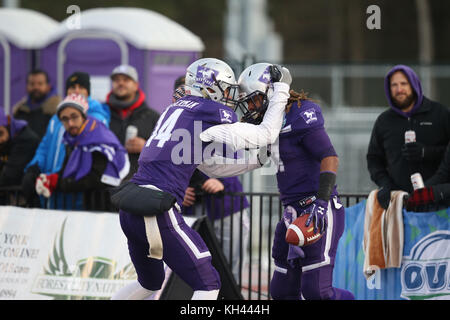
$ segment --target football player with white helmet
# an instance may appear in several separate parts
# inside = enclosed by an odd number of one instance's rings
[[[338,242],[344,229],[344,208],[340,202],[335,183],[338,166],[338,157],[326,132],[321,108],[304,94],[291,90],[285,109],[283,125],[279,134],[279,153],[277,178],[280,195],[284,208],[283,218],[276,226],[272,254],[276,266],[269,291],[274,299],[352,299],[353,295],[348,291],[332,287],[332,274]],[[269,78],[271,63],[257,63],[246,68],[241,74],[238,80],[240,91],[240,107],[244,113],[243,120],[256,124],[266,119],[271,98],[274,93],[274,85]],[[310,215],[305,224],[323,235],[317,242],[308,246],[300,247],[287,243],[285,239],[287,228],[299,215]]]

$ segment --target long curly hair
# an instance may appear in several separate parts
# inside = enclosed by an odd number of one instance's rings
[[[304,92],[303,88],[300,92],[300,93],[295,91],[291,89],[289,92],[290,93],[290,97],[288,98],[288,102],[286,106],[286,113],[290,113],[289,112],[294,102],[297,102],[298,107],[300,108],[301,106],[301,100],[309,100],[314,102],[318,102],[308,97],[308,94],[310,93]]]

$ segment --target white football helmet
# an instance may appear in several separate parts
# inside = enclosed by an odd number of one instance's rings
[[[241,74],[238,80],[239,92],[240,90],[238,106],[243,113],[242,121],[251,123],[258,124],[262,121],[264,114],[267,109],[269,101],[270,91],[273,91],[273,84],[271,80],[270,68],[273,64],[265,63],[257,63],[246,68]],[[258,105],[261,104],[257,109],[249,110],[249,102],[253,102],[253,105]],[[257,96],[261,96],[260,100],[259,104],[255,100]]]
[[[186,94],[201,96],[234,108],[238,100],[238,88],[234,73],[230,66],[221,60],[213,58],[203,58],[193,62],[187,69],[185,79],[185,86]]]

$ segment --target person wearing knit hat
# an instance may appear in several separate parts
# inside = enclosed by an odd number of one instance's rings
[[[70,94],[57,106],[57,114],[65,129],[63,140],[66,149],[64,162],[59,172],[47,174],[42,172],[36,180],[35,189],[37,194],[49,198],[56,191],[64,193],[104,189],[107,185],[118,186],[122,179],[129,173],[129,162],[127,152],[114,134],[101,122],[87,114],[89,106],[85,97],[80,94]]]
[[[66,130],[70,135],[74,136],[78,134],[85,121],[87,117],[87,113],[89,106],[86,100],[83,95],[71,94],[66,97],[57,107],[57,114],[59,119],[63,124]]]
[[[90,77],[88,73],[78,71],[73,73],[67,78],[66,83],[66,93],[68,92],[69,88],[76,87],[78,86],[85,89],[87,94],[83,94],[87,97],[90,96],[91,92],[90,87]]]
[[[22,189],[27,201],[27,205],[31,207],[42,207],[56,209],[74,209],[83,207],[83,194],[63,194],[59,192],[54,193],[48,201],[43,197],[37,197],[35,190],[35,182],[41,173],[49,174],[59,172],[63,164],[66,152],[65,146],[63,142],[63,136],[65,129],[63,122],[61,122],[56,111],[49,122],[44,136],[35,152],[34,156],[25,168],[26,172],[22,181]],[[76,71],[70,75],[66,80],[66,90],[65,94],[68,98],[73,94],[82,95],[87,100],[88,106],[85,117],[91,116],[100,121],[108,127],[110,119],[110,113],[109,108],[105,107],[98,101],[88,96],[91,92],[89,74],[81,71]],[[64,101],[64,105],[60,103],[56,105],[55,112],[59,106],[65,109],[68,101]],[[83,102],[80,110],[86,110],[86,107]]]
[[[59,117],[61,121],[61,117],[60,114],[65,108],[70,107],[74,108],[80,111],[82,115],[86,118],[86,115],[89,108],[89,105],[86,99],[83,95],[79,94],[70,94],[58,105],[57,110],[58,117]]]

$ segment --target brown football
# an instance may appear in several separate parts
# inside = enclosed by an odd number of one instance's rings
[[[300,246],[307,246],[316,242],[323,236],[323,232],[322,234],[318,233],[320,232],[314,233],[314,226],[312,221],[308,227],[304,226],[309,216],[309,213],[299,217],[292,222],[289,226],[286,233],[286,242],[293,245]]]

